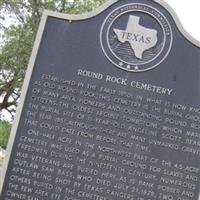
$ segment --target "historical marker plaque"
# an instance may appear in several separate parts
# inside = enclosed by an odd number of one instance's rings
[[[198,200],[200,183],[200,81],[200,52],[199,43],[189,37],[180,25],[173,11],[164,2],[145,0],[125,0],[121,1],[110,1],[97,11],[87,15],[75,16],[50,12],[46,12],[43,16],[27,73],[17,119],[13,128],[9,146],[12,146],[9,157],[5,162],[1,194],[1,200],[153,200]]]

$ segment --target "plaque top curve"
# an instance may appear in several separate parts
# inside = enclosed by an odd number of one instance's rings
[[[104,4],[90,12],[82,14],[71,14],[59,13],[54,11],[46,10],[44,11],[43,15],[47,17],[48,16],[64,19],[71,21],[76,21],[85,20],[96,16],[100,14],[108,8],[114,4],[122,0],[107,0]],[[184,27],[178,16],[174,10],[166,1],[162,0],[151,0],[159,4],[169,12],[175,22],[176,25],[179,30],[184,37],[190,42],[196,46],[200,48],[200,41],[199,41],[190,34]]]

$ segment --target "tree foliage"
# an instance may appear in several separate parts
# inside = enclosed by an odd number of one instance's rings
[[[15,114],[17,105],[20,95],[21,88],[25,74],[32,48],[33,44],[40,20],[42,13],[44,9],[71,14],[79,14],[84,12],[88,12],[99,6],[107,0],[0,0],[0,146],[5,148],[7,144],[9,135],[10,127],[11,126],[9,122],[3,120],[3,114],[5,111],[10,114],[11,118],[13,118]],[[12,19],[12,23],[7,27],[5,23],[8,19]]]
[[[0,28],[4,30],[4,37],[0,40],[2,44],[0,46],[0,120],[3,110],[9,112],[11,116],[14,116],[17,104],[20,96],[20,92],[25,73],[30,55],[34,40],[38,27],[41,16],[44,9],[52,10],[72,14],[76,14],[90,11],[96,7],[100,6],[106,0],[0,0]],[[10,17],[14,19],[14,23],[8,27],[8,28],[4,26],[5,15]]]

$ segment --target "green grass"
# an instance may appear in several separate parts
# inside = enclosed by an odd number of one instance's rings
[[[5,149],[7,145],[9,137],[9,135],[11,124],[9,122],[5,121],[0,121],[0,147],[4,148]]]

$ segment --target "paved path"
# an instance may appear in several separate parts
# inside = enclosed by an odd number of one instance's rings
[[[2,169],[2,162],[0,160],[0,175],[1,175]],[[0,176],[0,177],[1,177],[1,176]]]
[[[0,181],[2,181],[2,167],[0,165]]]
[[[0,183],[2,180],[2,171],[3,157],[4,157],[6,152],[5,153],[5,149],[4,151],[0,146]]]
[[[2,166],[0,161],[0,182],[1,184],[3,180],[1,179],[3,179],[2,174]]]
[[[1,159],[0,164],[0,183],[2,180],[2,165],[3,161]]]

